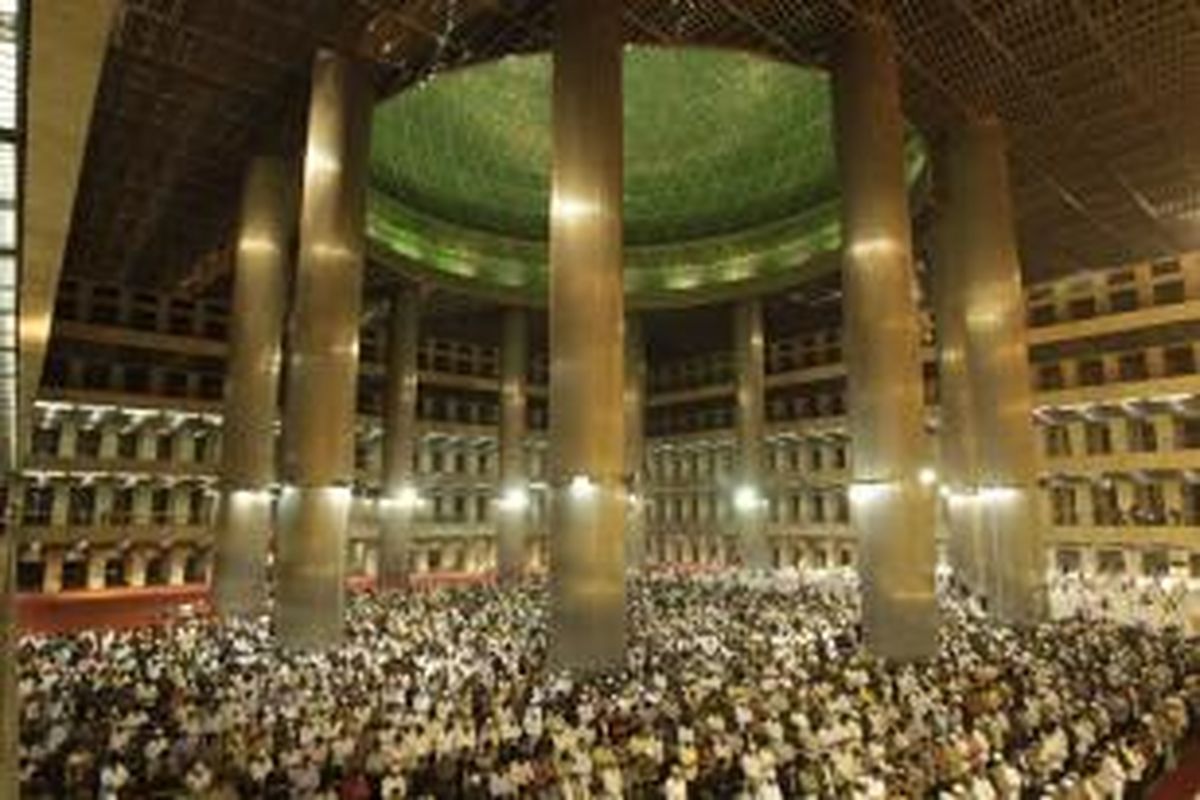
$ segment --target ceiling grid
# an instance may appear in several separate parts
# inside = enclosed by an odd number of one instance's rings
[[[312,52],[321,42],[349,49],[375,61],[382,91],[390,94],[457,67],[510,54],[545,50],[552,36],[552,2],[533,0],[124,0],[102,79],[66,264],[68,272],[172,286],[225,245],[245,159],[274,132],[302,92]],[[1200,112],[1200,4],[1193,0],[899,0],[890,4],[904,77],[904,104],[909,120],[923,132],[934,134],[966,111],[997,114],[1010,132],[1019,244],[1025,269],[1037,278],[1200,247],[1200,138],[1194,131]],[[777,59],[824,66],[840,32],[865,5],[850,0],[624,0],[627,37],[631,42],[750,49]]]

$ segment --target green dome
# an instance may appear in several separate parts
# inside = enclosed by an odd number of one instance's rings
[[[624,62],[625,138],[624,207],[627,289],[632,299],[649,301],[752,280],[785,277],[813,255],[838,248],[838,187],[831,129],[830,88],[826,73],[734,51],[629,47]],[[551,60],[548,54],[514,56],[445,74],[379,104],[375,111],[370,164],[369,233],[377,250],[441,274],[535,294],[545,292],[551,155]]]

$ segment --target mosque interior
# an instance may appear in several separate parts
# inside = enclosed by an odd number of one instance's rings
[[[340,796],[1003,797],[1167,796],[1153,787],[1200,778],[1200,143],[1200,4],[1194,0],[769,0],[0,0],[0,462],[6,473],[0,554],[0,800],[21,796]],[[175,677],[173,722],[139,692],[107,709],[99,697],[125,697],[111,663]],[[305,733],[291,762],[292,730],[337,729],[317,758]],[[116,737],[105,745],[62,726],[72,713]],[[928,764],[913,739],[962,743]],[[255,705],[304,708],[300,718],[254,712]]]

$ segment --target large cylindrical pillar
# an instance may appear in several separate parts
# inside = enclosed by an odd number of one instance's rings
[[[551,509],[551,659],[557,666],[591,671],[623,666],[625,642],[624,523],[625,516],[623,402],[624,355],[622,229],[622,163],[623,141],[621,4],[602,0],[561,0],[556,5],[553,96],[553,167],[550,218],[550,429],[552,504]]]
[[[763,486],[765,390],[765,341],[761,300],[756,297],[740,301],[733,308],[734,349],[737,384],[736,398],[738,447],[737,458],[737,474],[732,501],[740,564],[749,569],[765,569],[770,567],[770,554],[765,531],[767,504]]]
[[[527,430],[527,379],[529,352],[529,333],[528,312],[522,307],[510,307],[503,310],[500,356],[499,431],[499,496],[496,502],[498,573],[501,581],[508,582],[519,579],[526,570],[528,559],[527,545],[530,510],[529,491],[525,460],[525,442]]]
[[[222,453],[222,482],[215,550],[215,569],[212,594],[215,607],[222,616],[253,615],[264,611],[267,595],[266,563],[271,529],[271,486],[276,476],[275,426],[277,417],[282,334],[287,305],[287,272],[289,248],[295,223],[294,176],[286,161],[276,158],[256,158],[250,163],[243,191],[235,268],[224,411],[225,444]]]
[[[957,579],[977,593],[983,590],[978,571],[983,563],[979,537],[977,485],[977,443],[973,424],[970,386],[966,355],[965,300],[966,270],[962,268],[961,238],[949,227],[953,220],[946,207],[945,181],[939,171],[934,178],[937,213],[933,239],[934,275],[933,287],[937,340],[940,417],[938,444],[939,508],[946,532],[948,557]],[[939,155],[934,162],[935,172],[942,169],[944,161]]]
[[[624,406],[626,480],[630,497],[626,520],[625,555],[626,567],[634,571],[642,571],[646,560],[646,504],[643,466],[644,456],[644,429],[647,358],[642,319],[636,312],[630,312],[625,319],[626,352]]]
[[[405,287],[395,291],[390,302],[387,332],[387,364],[385,400],[383,415],[382,494],[379,510],[378,585],[386,590],[407,586],[411,568],[411,548],[417,493],[414,483],[414,463],[417,433],[419,296],[415,288]]]
[[[842,189],[841,217],[843,242],[844,344],[848,375],[848,421],[853,443],[852,483],[850,490],[851,520],[859,540],[863,627],[866,644],[875,654],[895,658],[919,658],[936,652],[937,613],[934,592],[935,540],[931,503],[919,480],[923,450],[922,366],[903,157],[904,125],[900,110],[899,79],[886,20],[869,18],[849,29],[839,47],[832,72],[837,161]]]
[[[938,177],[944,181],[946,235],[951,238],[956,268],[961,271],[963,298],[961,302],[971,417],[977,442],[978,472],[977,503],[984,544],[989,607],[1009,622],[1028,624],[1040,620],[1045,612],[1044,555],[1036,483],[1037,471],[1024,306],[1003,131],[997,120],[971,121],[951,131],[941,152]]]
[[[338,642],[342,634],[346,535],[353,479],[358,338],[364,251],[366,173],[372,93],[367,69],[340,54],[322,49],[315,55],[304,165],[297,272],[289,334],[289,367],[284,419],[284,486],[281,498],[277,569],[276,633],[286,645],[303,648],[323,647]]]

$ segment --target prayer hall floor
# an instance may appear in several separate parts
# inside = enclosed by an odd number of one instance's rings
[[[349,601],[347,644],[325,655],[297,655],[278,649],[265,622],[224,626],[207,617],[180,618],[172,624],[114,631],[26,637],[21,645],[23,796],[226,797],[342,796],[535,797],[947,797],[1010,796],[1017,784],[1043,786],[1043,797],[1075,799],[1083,787],[1106,790],[1148,786],[1156,766],[1200,716],[1200,651],[1195,640],[1093,622],[1059,622],[1021,633],[977,619],[962,602],[945,599],[942,653],[927,663],[903,667],[866,657],[858,647],[854,587],[837,581],[748,587],[722,577],[648,579],[632,587],[630,656],[626,673],[583,681],[555,673],[545,666],[545,589],[536,585],[501,591],[484,584],[382,597],[363,591]],[[1159,785],[1171,798],[1181,785],[1167,779]],[[1191,768],[1194,751],[1184,751],[1181,772]]]

